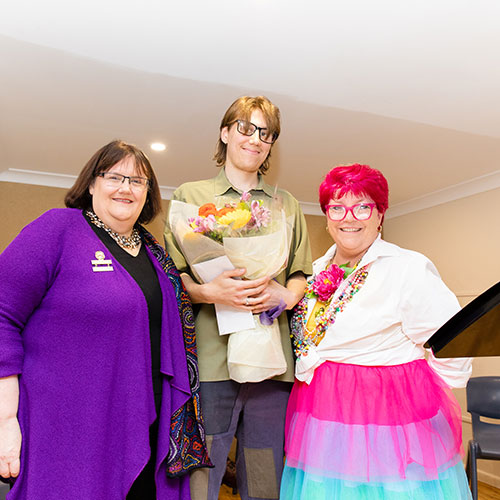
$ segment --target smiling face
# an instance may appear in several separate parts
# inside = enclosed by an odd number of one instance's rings
[[[337,245],[338,264],[342,264],[348,261],[353,265],[357,262],[378,236],[378,228],[381,224],[382,216],[375,207],[370,219],[360,221],[355,219],[350,210],[342,221],[332,221],[327,215],[327,225],[328,231]],[[351,206],[361,203],[374,203],[370,197],[361,195],[357,196],[349,193],[340,198],[333,198],[328,204],[337,205]]]
[[[238,170],[242,172],[254,174],[258,172],[259,168],[265,161],[271,149],[271,145],[260,141],[258,129],[252,136],[246,136],[238,132],[236,123],[232,123],[229,127],[224,127],[221,131],[221,141],[227,145],[226,160],[226,170]],[[266,128],[267,126],[263,113],[256,108],[252,113],[249,121],[258,127]]]
[[[117,187],[112,187],[101,177],[96,177],[89,189],[89,191],[92,196],[92,206],[95,213],[102,221],[112,229],[120,234],[129,235],[143,208],[147,198],[148,190],[139,191],[131,189],[128,179],[126,179]],[[121,174],[127,176],[143,176],[145,175],[136,168],[134,159],[130,155],[111,167],[108,171]]]

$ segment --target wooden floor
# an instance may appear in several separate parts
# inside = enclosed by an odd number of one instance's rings
[[[239,495],[232,495],[232,489],[227,486],[223,484],[220,491],[219,496],[219,500],[233,500],[240,499]]]
[[[500,490],[489,485],[484,483],[478,482],[478,492],[479,500],[500,500]],[[238,500],[240,499],[239,495],[232,495],[231,489],[225,485],[223,485],[220,492],[219,496],[219,500]]]
[[[500,490],[489,485],[488,484],[479,482],[478,485],[478,494],[479,500],[500,500]],[[231,497],[234,498],[236,497]]]

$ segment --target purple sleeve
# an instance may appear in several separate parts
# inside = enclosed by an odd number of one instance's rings
[[[52,282],[56,272],[56,264],[58,260],[58,246],[61,231],[57,231],[58,219],[49,211],[25,227],[0,256],[0,378],[21,373],[23,364],[23,351],[22,332],[33,311],[42,303],[45,294]]]

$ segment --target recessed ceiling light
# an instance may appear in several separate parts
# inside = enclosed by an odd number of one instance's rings
[[[157,143],[152,143],[150,147],[151,147],[152,150],[157,151],[163,151],[166,149],[166,145],[162,143],[156,142]]]

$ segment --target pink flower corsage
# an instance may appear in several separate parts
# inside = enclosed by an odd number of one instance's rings
[[[331,265],[328,269],[321,272],[316,276],[314,281],[312,284],[312,293],[318,297],[320,301],[325,302],[329,300],[344,278],[345,270],[336,265]]]

